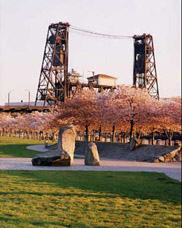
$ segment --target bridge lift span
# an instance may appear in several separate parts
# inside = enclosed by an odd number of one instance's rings
[[[59,22],[59,23],[49,25],[47,34],[45,47],[43,57],[37,92],[36,96],[35,105],[36,106],[38,101],[40,100],[44,102],[44,106],[49,106],[53,107],[57,104],[64,101],[68,98],[72,97],[76,91],[85,87],[92,88],[97,88],[100,92],[102,89],[112,90],[116,87],[112,86],[104,86],[104,89],[101,85],[77,82],[72,82],[71,78],[72,76],[68,71],[68,63],[69,33],[69,29],[75,30],[81,33],[88,33],[96,36],[100,36],[109,38],[113,39],[134,38],[134,55],[133,78],[133,86],[141,88],[148,88],[149,94],[159,100],[159,92],[155,59],[154,50],[153,39],[150,34],[144,34],[140,36],[126,36],[110,35],[93,32],[75,27],[72,26],[68,23]]]

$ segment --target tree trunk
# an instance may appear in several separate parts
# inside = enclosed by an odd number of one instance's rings
[[[167,140],[165,138],[164,142],[165,140],[165,146],[167,146]]]
[[[27,131],[27,138],[30,139],[30,133],[31,132]]]
[[[99,141],[101,141],[101,139],[102,129],[100,125],[99,132]]]
[[[124,133],[123,138],[123,143],[126,143],[126,133]]]
[[[170,131],[165,131],[166,135],[168,139],[168,145],[171,146],[172,144],[173,131],[168,130]]]
[[[48,133],[46,131],[45,138],[46,142],[48,139]]]
[[[152,132],[152,145],[154,145],[155,135],[153,131]]]
[[[171,146],[172,145],[172,141],[173,133],[171,132],[169,136],[169,146]]]
[[[112,130],[112,142],[115,142],[115,125],[113,125]]]
[[[142,144],[141,141],[142,143],[141,137],[141,133],[139,132],[137,132],[136,135],[137,146],[141,145]]]
[[[95,130],[93,130],[93,141],[95,141]]]
[[[130,140],[131,142],[131,138],[133,135],[134,121],[132,120],[130,120]]]
[[[86,123],[85,128],[85,142],[88,142],[88,125]]]

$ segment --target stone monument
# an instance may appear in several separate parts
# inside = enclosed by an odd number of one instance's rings
[[[86,146],[85,155],[85,165],[98,166],[100,166],[100,161],[98,152],[97,147],[97,145],[95,143],[91,142]]]
[[[68,166],[72,165],[74,156],[75,144],[76,133],[74,127],[70,126],[66,126],[62,128],[61,128],[59,132],[58,142],[58,146],[57,150],[44,152],[43,153],[38,155],[32,159],[32,165],[37,166]]]

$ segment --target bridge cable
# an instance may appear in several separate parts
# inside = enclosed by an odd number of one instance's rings
[[[75,31],[79,32],[79,34],[84,33],[90,35],[88,34],[104,38],[113,39],[130,39],[134,37],[132,36],[120,35],[116,35],[106,34],[95,32],[84,29],[74,26],[71,25],[70,28],[71,29]]]

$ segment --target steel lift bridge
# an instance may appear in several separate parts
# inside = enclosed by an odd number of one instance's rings
[[[103,38],[120,39],[126,38],[130,39],[134,39],[134,56],[133,79],[133,86],[141,88],[147,88],[150,95],[158,99],[159,99],[159,93],[155,60],[154,52],[153,37],[149,34],[144,34],[140,36],[129,36],[111,35],[98,33],[86,30],[76,27],[72,26],[68,23],[59,22],[59,23],[49,25],[47,34],[45,47],[43,57],[37,92],[36,96],[35,105],[36,106],[38,101],[43,101],[45,106],[55,107],[59,102],[65,102],[67,98],[74,96],[75,92],[86,87],[96,89],[101,92],[103,89],[112,90],[116,87],[110,86],[104,86],[88,83],[75,82],[71,79],[72,75],[68,71],[68,66],[69,34],[69,30],[75,30],[81,34],[85,33],[90,34],[96,36],[102,36]]]

